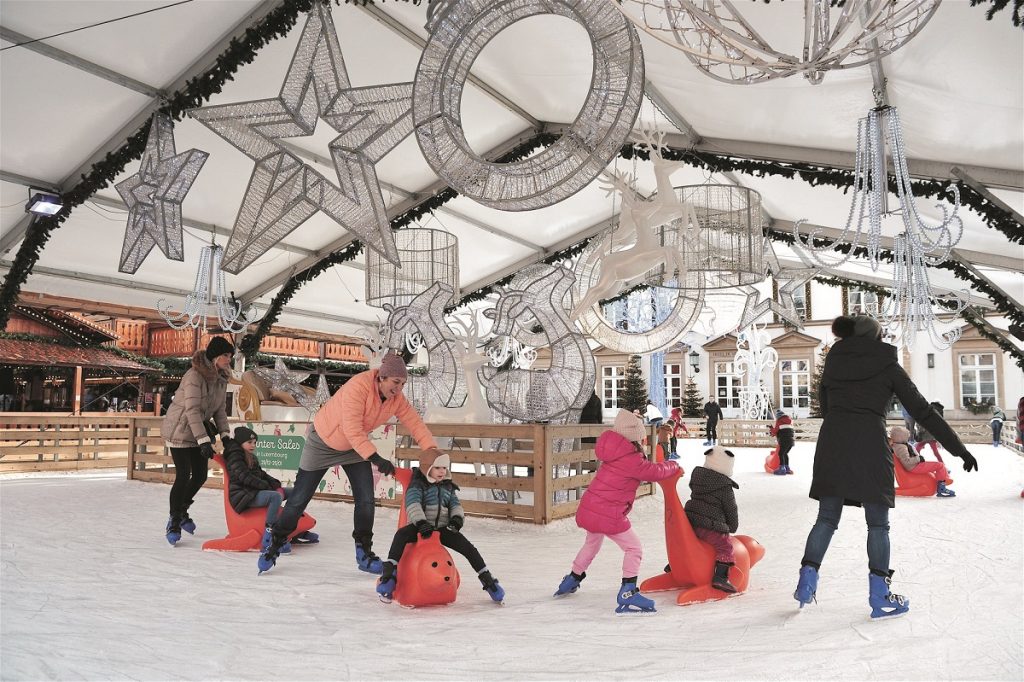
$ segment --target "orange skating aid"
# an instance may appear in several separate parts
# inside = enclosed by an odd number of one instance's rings
[[[935,472],[915,473],[905,470],[899,461],[894,461],[894,469],[896,484],[895,495],[900,496],[922,496],[926,497],[935,496],[939,482]],[[952,479],[947,479],[943,481],[948,485],[952,484]]]
[[[677,598],[677,604],[682,605],[698,602],[722,599],[730,595],[710,586],[714,571],[714,551],[710,546],[697,538],[686,516],[676,488],[679,475],[658,482],[664,491],[665,501],[665,526],[667,553],[671,570],[643,581],[640,587],[642,593],[682,589]],[[731,536],[736,564],[729,569],[729,580],[740,593],[748,587],[750,570],[764,555],[765,549],[756,540],[744,535]]]
[[[248,508],[240,514],[232,508],[229,498],[229,473],[222,455],[217,454],[214,459],[223,471],[223,493],[225,513],[228,535],[223,538],[206,541],[202,546],[202,550],[238,551],[260,550],[260,542],[265,530],[266,511],[264,507]],[[299,534],[312,529],[316,523],[316,519],[305,513],[299,518],[296,530],[289,536],[289,540]]]
[[[429,539],[420,539],[415,543],[407,545],[397,568],[397,583],[393,597],[399,604],[409,607],[416,607],[448,604],[455,601],[460,581],[460,575],[449,552],[440,542],[440,533],[433,533]],[[411,481],[412,471],[406,468],[396,468],[395,478],[403,487],[398,527],[408,524],[404,503],[404,495]]]

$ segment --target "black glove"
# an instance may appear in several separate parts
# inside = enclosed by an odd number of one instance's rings
[[[226,448],[229,444],[234,443],[234,439],[232,437],[228,436],[223,436],[221,439],[222,445]]]
[[[213,459],[216,454],[210,442],[206,442],[199,445],[202,454],[209,459]]]
[[[375,465],[380,472],[385,476],[393,476],[395,472],[395,466],[389,461],[382,457],[377,453],[375,453],[370,456],[368,461]]]
[[[416,528],[422,538],[425,539],[429,538],[433,533],[434,530],[432,526],[429,522],[425,520],[421,520],[416,523]]]
[[[963,460],[963,468],[965,472],[969,472],[973,470],[976,471],[979,469],[977,461],[969,452],[966,452],[962,455],[956,455]]]
[[[455,532],[459,532],[464,524],[464,516],[452,516],[449,522],[448,528]]]

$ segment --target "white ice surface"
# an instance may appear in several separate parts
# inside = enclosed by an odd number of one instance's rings
[[[122,474],[4,477],[0,482],[0,581],[0,678],[7,680],[60,679],[164,680],[485,679],[535,680],[540,679],[1022,679],[1024,652],[1022,601],[1023,459],[1003,449],[973,446],[982,471],[965,475],[955,459],[956,499],[899,498],[891,520],[894,590],[911,598],[911,612],[903,618],[871,621],[867,604],[866,532],[861,511],[848,508],[823,567],[817,602],[798,612],[792,596],[805,538],[817,507],[807,496],[813,444],[799,444],[791,457],[796,476],[774,477],[760,470],[765,450],[736,449],[740,532],[756,537],[768,550],[745,594],[724,601],[677,607],[672,593],[654,594],[659,612],[644,617],[613,614],[622,552],[607,542],[578,593],[559,600],[550,597],[584,537],[571,518],[543,527],[470,517],[465,529],[509,594],[504,608],[491,603],[460,556],[463,587],[451,606],[411,610],[378,602],[372,577],[355,569],[351,537],[352,509],[348,504],[315,502],[310,507],[323,541],[282,557],[274,570],[257,578],[256,554],[202,552],[201,543],[225,532],[220,491],[202,490],[191,512],[200,529],[172,549],[163,538],[168,486],[126,481]],[[646,547],[642,578],[660,571],[665,561],[661,495],[639,501],[630,516]],[[385,554],[397,519],[395,510],[377,509],[377,551]],[[687,472],[702,461],[696,441],[688,440]]]

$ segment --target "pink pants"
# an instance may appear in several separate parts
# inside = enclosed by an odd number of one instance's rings
[[[600,549],[605,537],[609,538],[625,552],[622,567],[623,577],[638,577],[642,556],[642,547],[638,536],[632,528],[624,532],[613,535],[592,532],[588,531],[584,544],[573,561],[572,570],[577,574],[582,574],[590,565]]]
[[[715,562],[734,563],[734,550],[728,533],[723,533],[703,528],[693,528],[694,532],[698,539],[711,545],[715,552]]]
[[[915,446],[915,450],[919,455],[926,444],[931,446],[933,453],[939,463],[944,462],[939,452],[937,441],[933,440],[928,441],[918,441]]]
[[[942,462],[932,462],[922,461],[916,465],[911,471],[913,473],[918,474],[935,472],[936,481],[946,481],[949,477],[947,470]]]

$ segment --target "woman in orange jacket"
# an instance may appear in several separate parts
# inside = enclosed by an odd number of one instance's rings
[[[372,551],[373,526],[375,509],[372,464],[385,476],[394,475],[394,465],[377,453],[367,434],[394,416],[407,427],[422,450],[436,450],[437,446],[430,432],[402,392],[408,377],[406,366],[399,356],[388,353],[379,368],[357,374],[340,388],[318,411],[306,440],[292,492],[272,529],[271,542],[258,559],[260,573],[271,569],[275,564],[281,548],[295,529],[298,521],[326,473],[333,466],[341,466],[350,482],[355,505],[353,534],[357,564],[360,570],[377,574],[382,572],[381,560]]]

